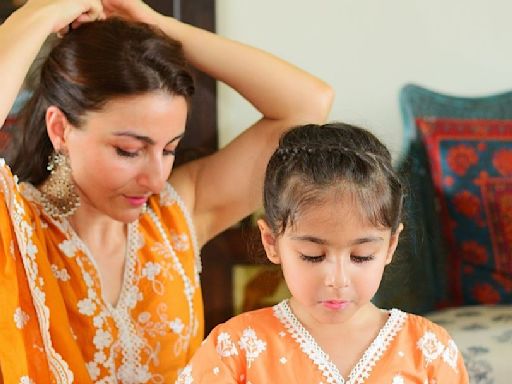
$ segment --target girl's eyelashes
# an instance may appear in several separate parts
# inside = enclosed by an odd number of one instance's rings
[[[176,152],[176,150],[165,150],[165,148],[163,152],[164,156],[175,156]]]
[[[368,262],[374,259],[374,257],[373,255],[365,256],[361,256],[351,255],[351,260],[355,263],[359,264],[363,263]]]
[[[324,260],[325,259],[325,255],[314,256],[310,256],[302,254],[300,254],[300,258],[305,261],[313,263],[318,263]]]
[[[353,263],[360,264],[367,262],[368,262],[374,259],[374,255],[364,256],[350,255],[351,259]],[[313,256],[303,255],[305,254],[300,254],[300,258],[305,261],[313,263],[317,263],[321,262],[325,259],[325,255]]]

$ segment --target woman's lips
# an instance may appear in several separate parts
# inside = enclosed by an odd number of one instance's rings
[[[148,198],[149,197],[143,196],[125,196],[127,195],[123,196],[127,199],[130,204],[131,205],[135,207],[139,207],[143,205],[147,202]]]

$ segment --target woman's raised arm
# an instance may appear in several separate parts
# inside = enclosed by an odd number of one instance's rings
[[[26,4],[11,15],[0,27],[0,81],[2,88],[0,95],[0,126],[3,124],[21,86],[28,70],[43,43],[49,34],[65,29],[70,23],[75,22],[76,25],[103,17],[102,4],[100,0],[29,0]]]
[[[156,25],[171,37],[182,42],[187,58],[192,65],[216,79],[225,83],[234,89],[252,104],[263,116],[227,146],[213,155],[187,164],[174,170],[171,176],[171,182],[181,195],[192,213],[195,222],[199,243],[203,244],[209,239],[261,206],[263,176],[267,162],[282,132],[294,125],[306,123],[321,123],[326,119],[331,107],[333,92],[327,84],[308,73],[264,51],[222,37],[204,30],[182,23],[175,19],[158,14],[139,0],[103,0],[107,15],[112,14]]]

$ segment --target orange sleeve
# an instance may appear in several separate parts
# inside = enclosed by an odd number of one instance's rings
[[[469,382],[468,374],[460,351],[453,340],[445,329],[434,324],[432,329],[438,338],[445,346],[445,348],[442,354],[432,365],[429,374],[429,379],[434,380],[439,383],[468,384]]]
[[[221,324],[214,329],[196,352],[194,356],[187,366],[182,371],[176,384],[186,383],[190,382],[191,377],[193,383],[214,384],[226,384],[245,383],[245,378],[241,369],[243,362],[239,352],[228,333],[223,330],[223,325]],[[219,345],[219,340],[221,340],[222,345]]]

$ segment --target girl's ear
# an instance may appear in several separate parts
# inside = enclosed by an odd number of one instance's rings
[[[47,109],[45,117],[48,135],[51,141],[56,152],[66,152],[66,139],[71,127],[66,117],[62,111],[57,107],[52,105]]]
[[[386,265],[392,262],[393,256],[398,244],[400,234],[402,231],[404,227],[402,223],[401,222],[395,232],[391,234],[391,235],[387,256],[386,261]]]
[[[263,219],[257,221],[261,236],[261,240],[266,253],[267,257],[272,263],[276,264],[280,264],[280,259],[277,251],[276,242],[276,237],[273,232],[268,225]]]

